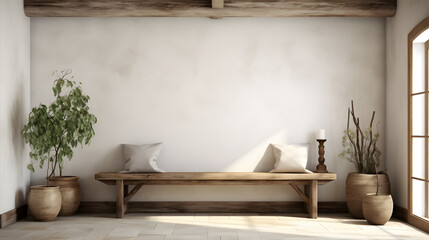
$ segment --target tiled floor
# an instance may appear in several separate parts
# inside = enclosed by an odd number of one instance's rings
[[[375,226],[369,225],[363,220],[352,219],[346,214],[321,214],[318,219],[309,219],[303,214],[271,215],[245,214],[152,214],[132,213],[121,219],[116,219],[113,214],[81,214],[70,217],[60,217],[52,222],[34,222],[29,219],[16,223],[4,229],[0,229],[0,240],[21,239],[40,240],[38,239],[49,240],[61,239],[74,240],[89,239],[94,240],[103,239],[108,240],[123,239],[136,240],[201,240],[268,240],[293,239],[429,239],[429,235],[403,222],[393,219],[384,226]]]

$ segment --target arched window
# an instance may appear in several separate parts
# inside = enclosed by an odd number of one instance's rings
[[[409,167],[408,172],[408,221],[412,224],[425,229],[429,229],[429,126],[428,122],[429,104],[428,68],[429,44],[429,18],[426,18],[411,31],[408,36],[408,104],[408,137],[408,151],[409,155],[408,160]]]

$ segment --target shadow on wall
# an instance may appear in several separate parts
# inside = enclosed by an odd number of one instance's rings
[[[275,161],[274,160],[273,152],[273,148],[271,144],[269,144],[266,149],[263,156],[253,171],[256,172],[268,172],[274,168]]]
[[[239,158],[226,168],[223,170],[226,172],[268,172],[274,168],[275,163],[273,153],[273,148],[271,144],[287,144],[286,140],[287,138],[286,130],[281,130],[269,137],[264,141],[259,144],[241,157]],[[313,144],[309,143],[310,145],[310,151]],[[312,135],[307,138],[311,139]],[[310,158],[311,153],[308,157]],[[307,164],[307,168],[309,167]]]
[[[269,137],[232,163],[223,170],[225,172],[267,172],[273,169],[274,165],[274,159],[272,153],[272,148],[271,143],[280,144],[286,144],[286,130],[280,130],[274,134]]]
[[[17,183],[21,183],[25,179],[24,175],[24,171],[27,171],[26,166],[26,158],[25,143],[23,138],[21,134],[22,129],[25,123],[26,115],[25,110],[25,101],[26,99],[23,85],[24,77],[22,72],[16,81],[20,82],[16,90],[15,97],[9,116],[10,116],[10,128],[12,132],[12,140],[11,144],[13,145],[13,157],[15,161],[15,168],[13,172],[15,173]],[[24,189],[20,188],[16,191],[15,198],[15,206],[19,206],[24,203],[25,199]]]
[[[17,189],[15,193],[15,206],[18,207],[19,207],[24,204],[25,200],[25,196],[24,191],[21,187],[20,189]]]

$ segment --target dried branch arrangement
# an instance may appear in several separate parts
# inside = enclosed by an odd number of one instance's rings
[[[356,116],[354,106],[353,99],[351,102],[351,108],[348,108],[348,114],[347,127],[344,133],[342,144],[344,149],[342,153],[339,154],[339,157],[348,160],[354,164],[358,173],[364,173],[371,174],[376,173],[376,168],[380,163],[381,152],[377,146],[377,142],[379,138],[379,133],[373,133],[373,124],[375,116],[375,111],[373,111],[369,127],[367,130],[363,131],[360,125],[360,119]],[[351,119],[354,126],[354,131],[350,127],[350,123]]]

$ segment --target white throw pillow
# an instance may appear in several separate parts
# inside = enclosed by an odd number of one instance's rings
[[[138,145],[122,144],[123,148],[124,170],[119,173],[134,172],[161,172],[161,173],[165,172],[157,167],[156,161],[158,158],[162,148],[162,143],[154,143],[156,144]]]
[[[307,172],[306,167],[308,159],[308,154],[309,144],[284,145],[272,144],[273,153],[275,162],[274,167],[270,172]]]

